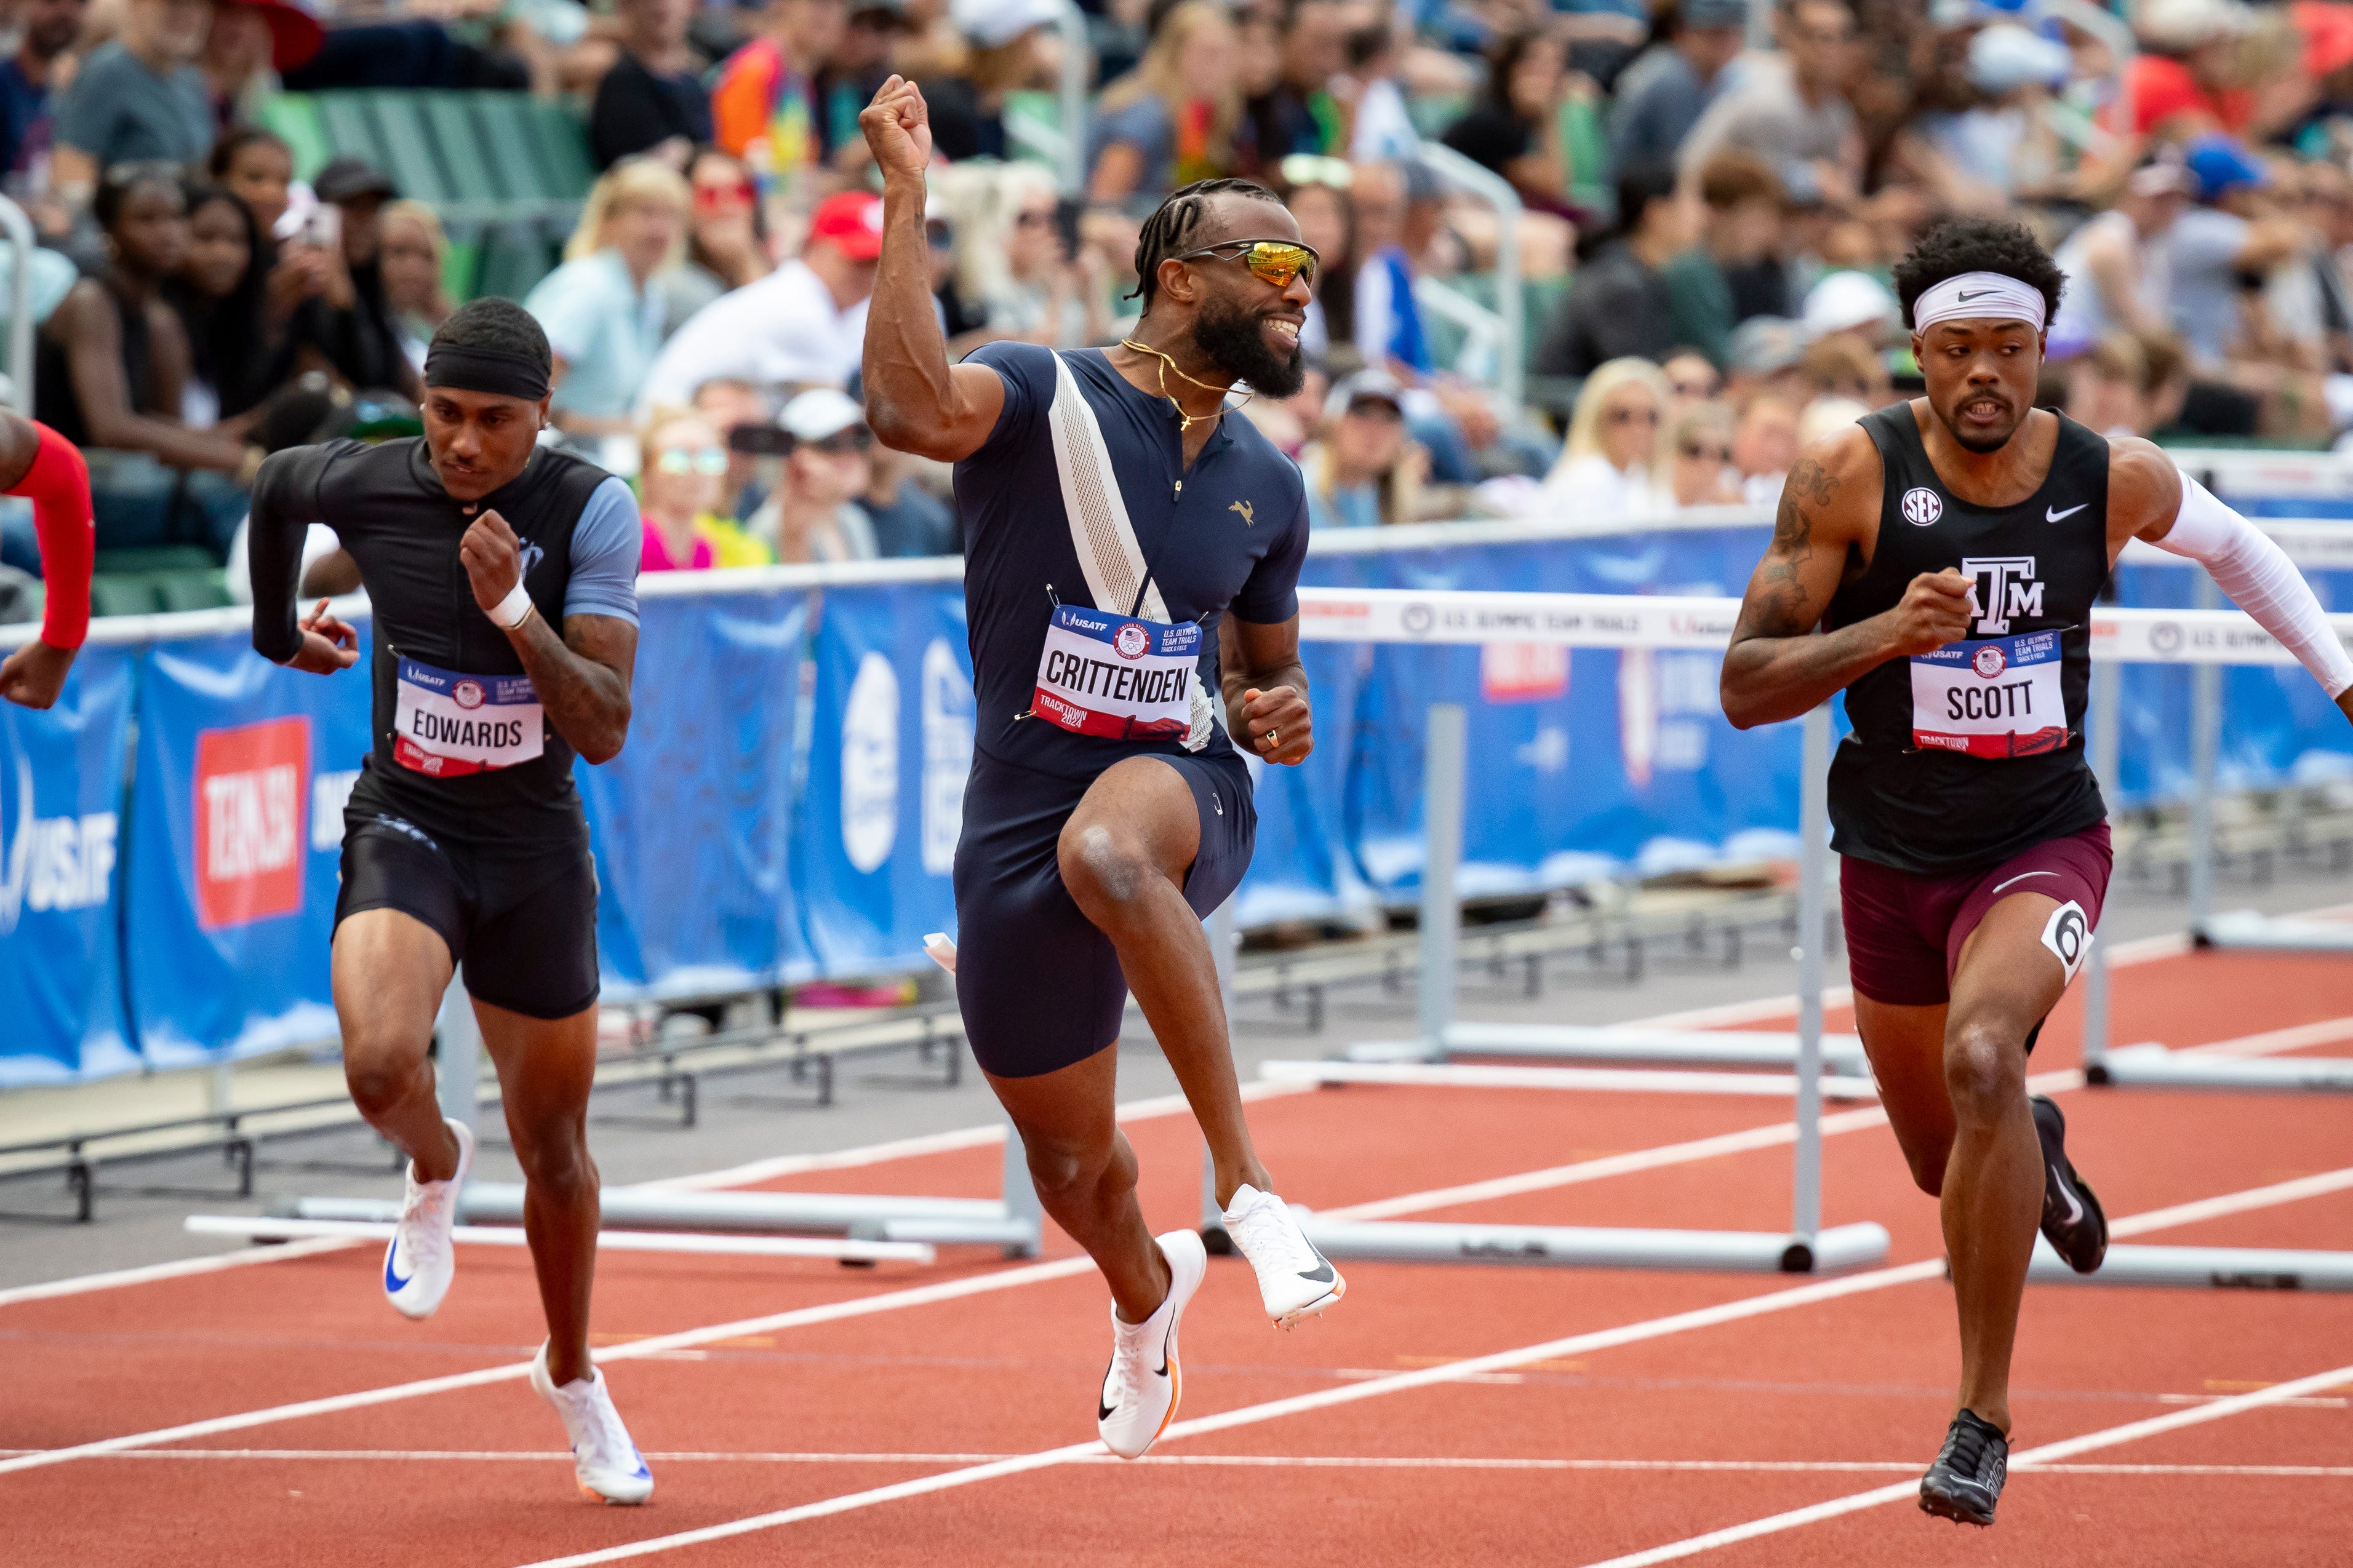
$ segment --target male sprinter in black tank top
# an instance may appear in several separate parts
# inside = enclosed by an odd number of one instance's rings
[[[1296,467],[1223,403],[1236,382],[1280,397],[1302,384],[1297,332],[1310,300],[1314,256],[1273,194],[1240,181],[1207,181],[1174,192],[1143,228],[1136,253],[1142,320],[1119,349],[1059,354],[1033,344],[994,343],[951,365],[932,299],[923,218],[932,132],[920,89],[892,76],[860,119],[885,180],[882,247],[863,356],[871,420],[885,445],[955,462],[978,725],[955,868],[959,1004],[972,1051],[1018,1129],[1043,1208],[1094,1258],[1113,1293],[1114,1352],[1097,1401],[1099,1434],[1115,1454],[1139,1458],[1173,1418],[1180,1388],[1177,1321],[1207,1269],[1203,1240],[1189,1227],[1154,1237],[1134,1197],[1137,1163],[1113,1116],[1120,1019],[1131,987],[1204,1132],[1229,1237],[1254,1268],[1267,1315],[1284,1328],[1338,1301],[1345,1283],[1272,1191],[1244,1121],[1212,956],[1201,923],[1241,879],[1254,838],[1253,784],[1229,731],[1272,764],[1303,762],[1314,742],[1298,650],[1296,582],[1308,535],[1304,487]]]
[[[332,954],[332,984],[349,1089],[364,1119],[410,1156],[406,1203],[383,1263],[385,1295],[406,1317],[428,1317],[452,1281],[451,1228],[474,1145],[467,1128],[440,1115],[428,1054],[438,1008],[458,962],[502,1087],[507,1127],[526,1183],[525,1225],[550,1334],[532,1366],[532,1383],[565,1421],[583,1492],[609,1502],[643,1502],[653,1482],[589,1357],[586,1340],[600,1203],[584,1126],[596,1046],[596,878],[572,770],[575,752],[597,764],[618,753],[627,733],[638,632],[634,584],[641,527],[627,485],[581,459],[534,444],[548,417],[552,355],[539,324],[512,300],[483,298],[459,310],[433,335],[425,372],[424,437],[371,446],[343,440],[280,452],[262,466],[251,511],[255,648],[276,662],[325,676],[356,662],[356,635],[320,605],[298,622],[294,591],[307,525],[333,525],[373,601],[373,750],[349,801]]]
[[[2027,1052],[2087,952],[2111,866],[2104,805],[2083,751],[2090,616],[2116,554],[2132,537],[2201,562],[2228,594],[2302,659],[2350,715],[2353,664],[2312,594],[2277,548],[2140,438],[2107,439],[2033,405],[2046,323],[2057,306],[2064,276],[2022,226],[1972,218],[1932,229],[1894,270],[1928,395],[1879,412],[1804,452],[1786,482],[1772,543],[1750,584],[1721,679],[1725,713],[1741,728],[1795,718],[1844,689],[1853,730],[1834,759],[1829,791],[1858,1027],[1916,1184],[1939,1198],[1963,1343],[1958,1409],[1920,1492],[1923,1510],[1963,1522],[1991,1524],[2007,1468],[2008,1373],[2025,1275],[2037,1226],[2078,1271],[2095,1270],[2107,1244],[2105,1216],[2065,1158],[2058,1108],[2024,1089]]]

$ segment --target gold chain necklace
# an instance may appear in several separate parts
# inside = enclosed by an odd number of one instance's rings
[[[1220,388],[1192,377],[1176,365],[1172,356],[1164,352],[1131,339],[1123,339],[1120,346],[1155,358],[1162,362],[1159,380],[1162,396],[1170,402],[1180,421],[1180,437],[1196,423],[1214,421],[1229,410],[1221,403],[1224,397],[1230,395],[1230,387]],[[1219,393],[1221,400],[1220,407],[1213,413],[1198,415],[1188,414],[1178,400],[1166,392],[1166,375],[1172,371],[1192,385]],[[1255,391],[1232,407],[1237,410],[1245,405],[1255,395]]]

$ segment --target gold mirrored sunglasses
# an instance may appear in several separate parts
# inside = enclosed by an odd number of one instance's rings
[[[1175,258],[1181,262],[1209,256],[1242,261],[1256,276],[1279,288],[1287,288],[1295,277],[1303,278],[1312,286],[1316,277],[1320,259],[1314,248],[1294,241],[1260,239],[1228,241]]]

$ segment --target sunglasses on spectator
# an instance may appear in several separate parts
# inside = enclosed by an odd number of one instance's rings
[[[1056,214],[1052,208],[1025,210],[1018,213],[1015,220],[1017,226],[1027,228],[1043,227],[1053,224]]]
[[[656,458],[654,466],[660,472],[672,475],[698,474],[712,477],[723,475],[728,470],[727,453],[717,446],[694,447],[672,447],[662,450]]]
[[[1257,277],[1279,288],[1287,288],[1294,278],[1303,278],[1312,285],[1315,278],[1320,258],[1313,248],[1294,241],[1259,239],[1224,242],[1174,258],[1182,262],[1207,257],[1242,261]],[[1223,254],[1229,250],[1237,253],[1229,257]]]
[[[1660,414],[1653,408],[1618,406],[1606,409],[1604,416],[1605,422],[1614,425],[1637,424],[1657,425]]]
[[[1700,378],[1686,378],[1670,382],[1671,389],[1676,396],[1706,401],[1714,395],[1715,388],[1713,381]]]
[[[693,186],[693,202],[698,210],[707,212],[723,211],[733,207],[752,205],[755,198],[754,187],[749,180],[719,184],[699,184]]]
[[[1694,460],[1710,460],[1719,464],[1730,463],[1733,455],[1727,446],[1710,446],[1694,442],[1681,444],[1679,450],[1683,458]]]
[[[1402,421],[1403,416],[1399,406],[1385,398],[1368,397],[1351,401],[1345,412],[1352,416],[1375,418],[1385,423],[1398,423]]]
[[[871,432],[860,426],[818,439],[800,441],[797,444],[800,448],[835,457],[863,454],[871,447]]]
[[[1293,187],[1318,184],[1347,191],[1353,184],[1354,168],[1346,160],[1314,154],[1299,153],[1285,156],[1277,166],[1282,182]]]

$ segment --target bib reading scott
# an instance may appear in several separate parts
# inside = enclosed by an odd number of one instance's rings
[[[951,366],[931,300],[923,211],[931,133],[921,89],[893,76],[860,120],[885,180],[883,244],[863,358],[870,419],[884,444],[955,463],[978,726],[955,868],[958,999],[973,1051],[1017,1127],[1042,1205],[1099,1265],[1113,1294],[1113,1352],[1096,1405],[1099,1434],[1115,1454],[1140,1457],[1173,1419],[1180,1386],[1177,1321],[1207,1268],[1202,1241],[1189,1229],[1152,1237],[1135,1199],[1136,1162],[1114,1120],[1116,1040],[1131,987],[1203,1129],[1229,1236],[1255,1269],[1268,1315],[1285,1327],[1339,1300],[1345,1285],[1272,1193],[1243,1120],[1213,960],[1200,922],[1240,882],[1256,827],[1250,775],[1226,729],[1269,763],[1303,761],[1314,742],[1297,647],[1296,582],[1307,536],[1303,483],[1295,467],[1223,405],[1235,384],[1282,397],[1303,383],[1297,339],[1316,264],[1289,212],[1263,188],[1235,180],[1203,182],[1175,193],[1145,226],[1135,257],[1143,313],[1134,336],[1111,352],[994,343]]]

